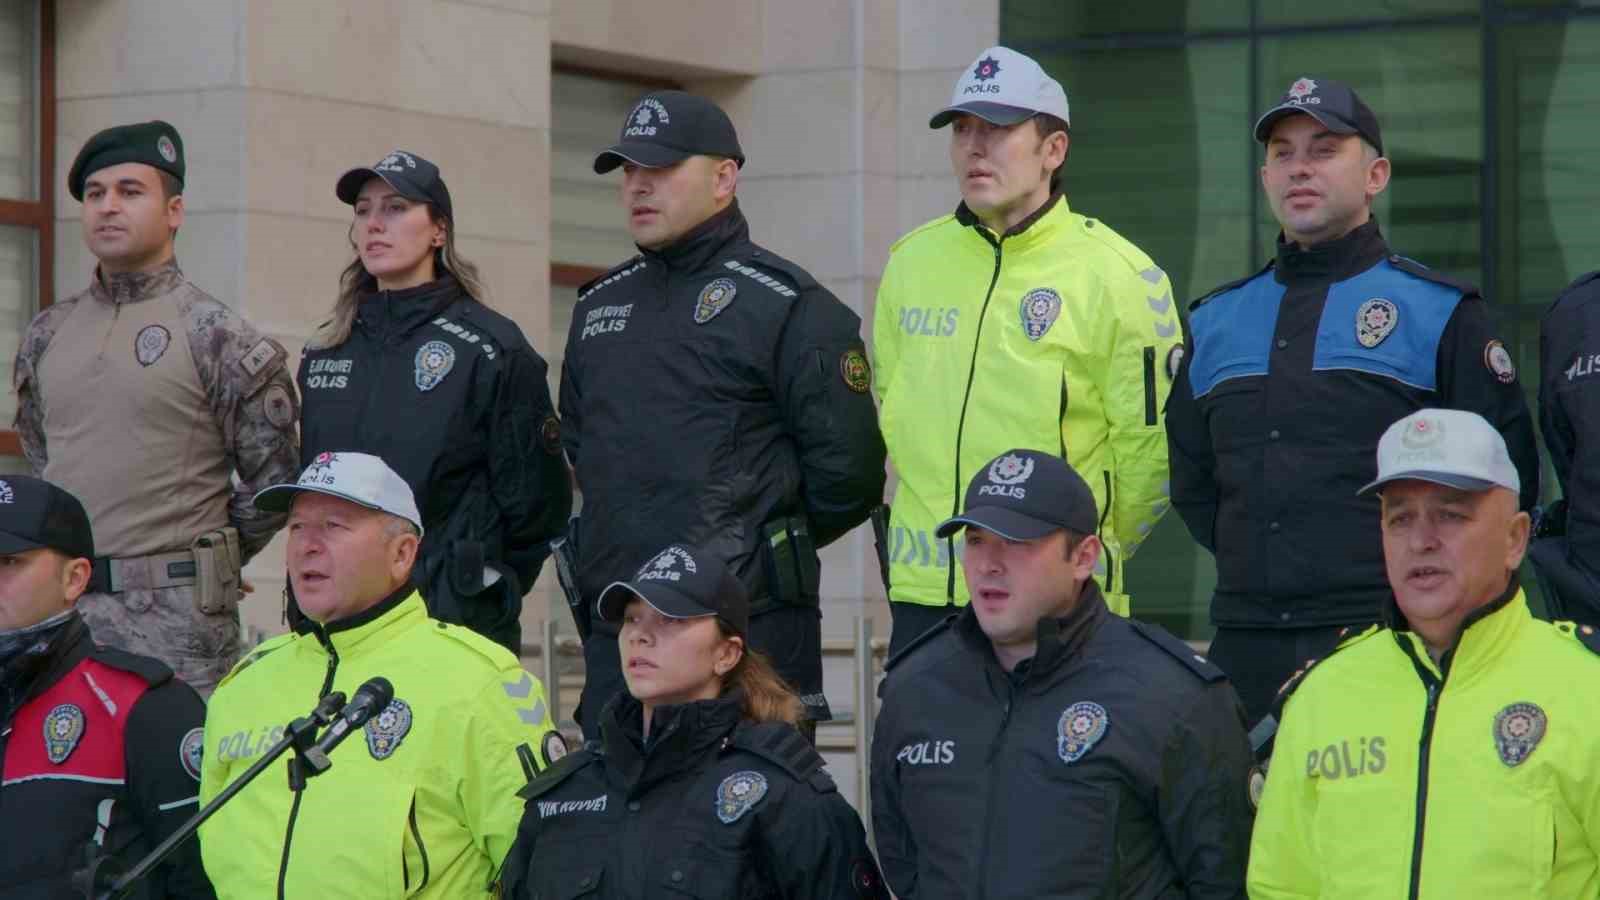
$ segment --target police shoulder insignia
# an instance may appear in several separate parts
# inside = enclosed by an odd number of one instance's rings
[[[271,384],[264,393],[262,400],[264,413],[269,423],[278,428],[286,429],[296,422],[293,399],[287,388],[280,384]]]
[[[694,321],[698,324],[703,324],[711,320],[732,303],[737,293],[737,285],[733,280],[725,277],[715,279],[706,285],[700,293],[693,314]]]
[[[409,705],[399,698],[394,698],[385,709],[369,720],[364,727],[367,744],[374,759],[381,760],[387,759],[396,751],[411,728],[413,716]]]
[[[1039,288],[1030,291],[1022,298],[1020,311],[1022,325],[1028,339],[1035,342],[1040,340],[1058,318],[1062,304],[1061,296],[1051,288]]]
[[[203,728],[197,727],[187,732],[181,740],[179,747],[179,758],[184,771],[197,781],[201,780],[201,771],[203,752],[203,741],[204,737]]]
[[[455,350],[449,343],[439,340],[429,340],[418,349],[414,362],[415,385],[419,390],[425,392],[437,387],[453,368],[455,361]]]
[[[1166,370],[1170,380],[1174,380],[1180,368],[1185,355],[1185,349],[1183,343],[1177,343],[1169,351],[1166,358]]]
[[[545,734],[541,744],[541,748],[547,765],[553,764],[568,755],[567,743],[559,731],[551,730]]]
[[[146,326],[137,333],[135,340],[135,356],[141,366],[147,367],[157,362],[169,347],[171,340],[171,332],[165,327],[157,323]]]
[[[1364,301],[1357,310],[1356,319],[1356,334],[1358,342],[1364,347],[1370,349],[1376,347],[1385,340],[1398,324],[1399,312],[1397,305],[1385,298],[1375,297]]]
[[[747,770],[734,773],[723,779],[716,791],[716,815],[723,824],[733,824],[758,803],[768,791],[768,781],[762,773]]]
[[[86,718],[82,709],[74,704],[67,703],[58,705],[51,709],[44,720],[43,729],[47,755],[51,763],[58,765],[64,763],[81,741],[86,729]]]
[[[870,365],[864,353],[858,349],[853,348],[848,350],[841,356],[840,365],[841,375],[844,382],[849,389],[857,393],[865,393],[870,389],[871,379]]]
[[[1517,767],[1530,756],[1546,733],[1548,721],[1545,713],[1538,705],[1526,702],[1509,704],[1497,714],[1494,723],[1494,740],[1502,762],[1509,767]]]
[[[1076,762],[1089,752],[1107,732],[1109,725],[1109,715],[1101,704],[1080,700],[1065,709],[1058,723],[1058,755],[1067,765]]]
[[[1252,810],[1258,809],[1263,795],[1266,779],[1266,763],[1251,766],[1249,771],[1247,784],[1248,788],[1248,797]]]
[[[1516,380],[1516,370],[1510,355],[1500,340],[1496,339],[1488,342],[1484,350],[1484,364],[1501,383],[1510,384]]]

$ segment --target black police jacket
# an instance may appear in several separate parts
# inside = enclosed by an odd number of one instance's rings
[[[1548,536],[1537,539],[1530,551],[1547,592],[1553,585],[1560,596],[1559,617],[1600,624],[1600,274],[1599,270],[1580,277],[1560,293],[1541,320],[1539,401],[1541,429],[1564,498],[1550,510],[1540,531]]]
[[[502,868],[503,895],[507,899],[689,897],[705,900],[796,900],[800,898],[888,898],[857,814],[837,792],[817,753],[794,727],[780,723],[755,724],[741,719],[741,696],[736,690],[721,698],[654,710],[650,738],[641,738],[642,706],[625,694],[607,706],[600,739],[560,761],[521,792],[527,803],[517,838]]]
[[[1039,622],[1037,654],[1008,673],[1000,665],[971,608],[952,616],[892,660],[880,690],[883,702],[871,750],[873,827],[887,884],[901,900],[976,898],[1243,898],[1252,816],[1247,784],[1252,762],[1240,702],[1222,672],[1162,629],[1110,614],[1094,582],[1088,581],[1078,605],[1066,617]]]
[[[70,900],[84,896],[72,883],[73,874],[85,868],[90,842],[126,870],[197,812],[204,706],[198,695],[159,661],[93,645],[88,626],[75,614],[44,651],[0,672],[15,690],[16,708],[0,708],[0,895],[3,900]],[[215,898],[204,870],[197,841],[186,841],[129,896],[133,898]]]
[[[885,449],[876,418],[858,316],[796,265],[750,242],[747,224],[735,203],[660,253],[647,251],[581,288],[567,342],[560,394],[562,438],[583,496],[577,572],[586,613],[607,584],[630,576],[659,549],[676,540],[700,545],[724,559],[745,585],[756,609],[772,600],[760,548],[763,524],[793,516],[804,517],[812,546],[798,553],[801,583],[814,603],[818,564],[815,551],[862,522],[882,500]]]
[[[336,347],[306,350],[297,374],[302,400],[301,446],[303,467],[322,452],[346,450],[377,454],[407,482],[415,496],[425,531],[414,577],[433,617],[464,625],[502,643],[513,644],[522,593],[531,587],[546,554],[548,540],[562,531],[571,508],[571,491],[546,378],[547,366],[512,321],[466,295],[451,275],[408,290],[379,292],[362,298],[348,339]],[[484,567],[500,571],[502,579],[491,588],[484,585]]]
[[[1532,420],[1510,354],[1497,338],[1487,304],[1475,289],[1392,253],[1373,221],[1340,239],[1306,249],[1279,239],[1276,260],[1257,274],[1219,289],[1190,305],[1184,352],[1166,408],[1173,503],[1196,541],[1214,554],[1218,574],[1211,615],[1218,626],[1295,628],[1373,622],[1389,592],[1382,554],[1378,499],[1356,493],[1375,477],[1377,441],[1390,424],[1423,407],[1441,407],[1477,412],[1503,433],[1521,478],[1523,508],[1530,508],[1539,495],[1539,464]]]

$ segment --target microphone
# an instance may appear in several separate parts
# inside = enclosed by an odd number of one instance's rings
[[[316,743],[305,751],[304,757],[313,775],[326,771],[332,764],[327,755],[354,730],[359,729],[365,722],[388,706],[394,698],[394,688],[388,679],[379,676],[370,679],[359,687],[350,701]]]

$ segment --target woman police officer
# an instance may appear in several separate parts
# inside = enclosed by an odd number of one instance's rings
[[[722,561],[696,548],[673,544],[652,558],[630,582],[614,582],[599,596],[598,611],[603,620],[620,621],[620,655],[628,692],[615,698],[601,715],[600,738],[560,761],[520,792],[527,802],[517,838],[502,869],[503,896],[511,900],[675,896],[702,898],[888,898],[858,816],[838,793],[815,750],[794,726],[802,711],[798,699],[760,654],[745,646],[749,599]]]
[[[478,270],[456,250],[456,223],[449,193],[435,164],[399,149],[372,166],[350,169],[337,182],[336,195],[354,208],[348,236],[356,257],[343,272],[333,313],[309,343],[297,374],[302,401],[302,465],[314,464],[319,454],[349,449],[379,455],[407,481],[419,503],[425,531],[415,578],[432,616],[469,627],[519,653],[521,596],[531,585],[547,552],[546,542],[563,529],[571,507],[571,490],[546,380],[547,364],[531,347],[515,323],[486,306]]]

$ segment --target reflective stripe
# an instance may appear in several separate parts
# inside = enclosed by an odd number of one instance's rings
[[[0,787],[42,780],[72,781],[88,783],[112,785],[124,785],[126,780],[119,778],[101,778],[69,774],[38,774],[7,780],[0,782]]]
[[[167,811],[191,804],[198,805],[199,799],[198,794],[188,798],[158,805],[158,810],[163,811]]]

